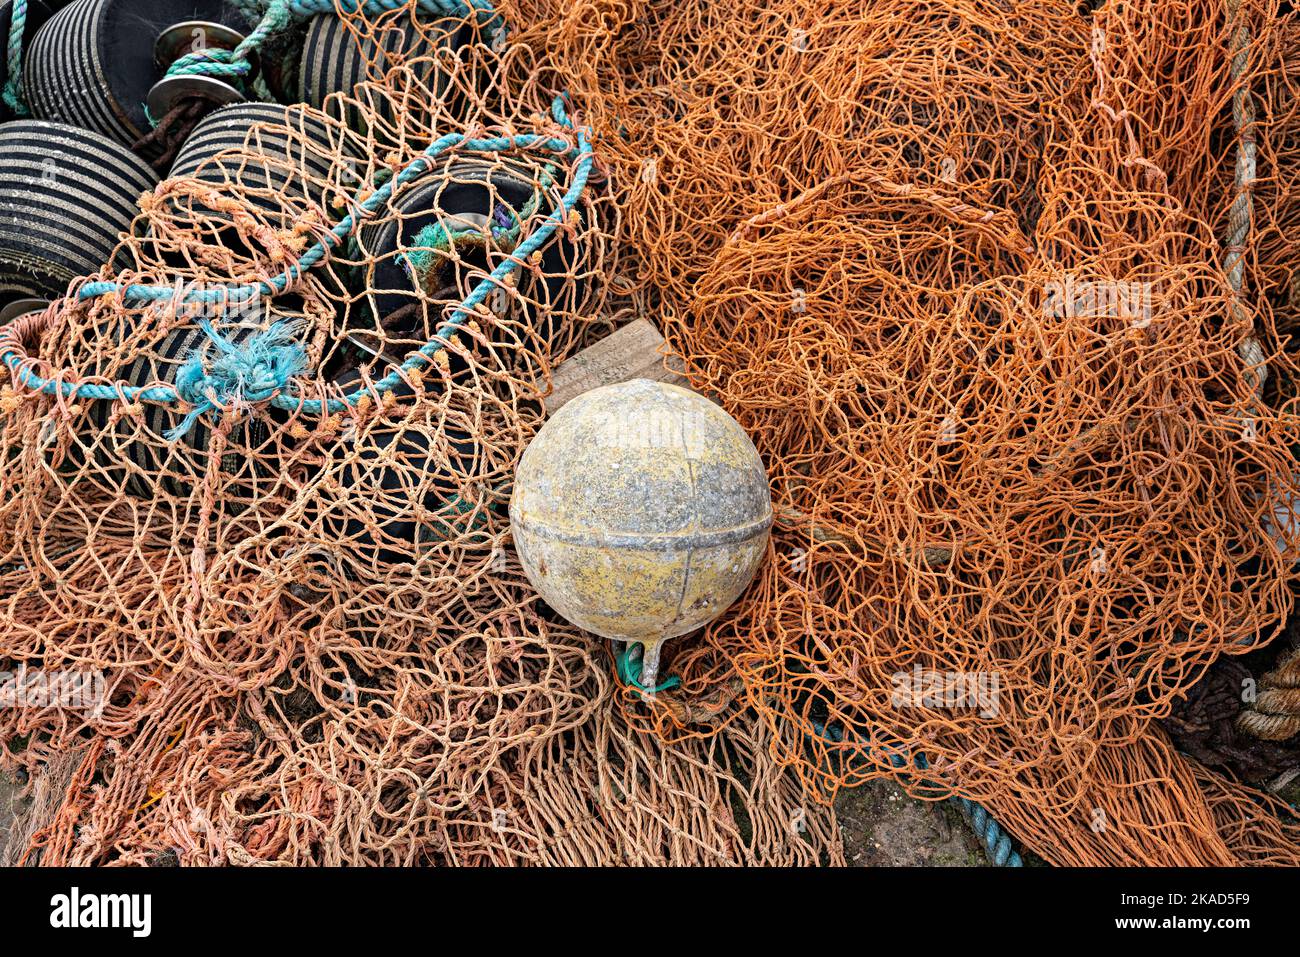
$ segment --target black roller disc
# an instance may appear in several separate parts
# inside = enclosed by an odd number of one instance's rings
[[[396,254],[399,248],[411,249],[424,227],[441,222],[445,228],[456,229],[483,223],[499,222],[520,217],[534,195],[534,186],[526,174],[497,163],[466,157],[412,180],[401,188],[394,205],[402,214],[361,230],[364,251],[375,257],[371,319],[390,316],[418,301],[415,278]],[[558,232],[541,249],[540,278],[528,270],[519,270],[520,291],[525,300],[536,300],[560,308],[574,305],[561,303],[567,277],[582,259],[580,250]],[[542,309],[528,317],[544,340],[551,342],[561,331],[553,309]],[[440,312],[418,331],[418,338],[429,339],[441,317]],[[456,275],[449,265],[446,281],[467,290],[471,285]],[[573,295],[580,294],[582,278],[574,278]]]
[[[51,297],[62,295],[72,279],[96,273],[111,258],[120,233],[126,230],[137,212],[139,195],[153,188],[158,178],[146,164],[121,146],[88,131],[44,121],[24,120],[0,125],[0,285],[10,285]]]
[[[471,469],[480,448],[470,433],[448,427],[444,433],[450,446],[448,456],[438,456],[425,432],[405,427],[400,421],[376,423],[367,432],[360,455],[343,467],[340,480],[345,493],[373,515],[378,533],[377,539],[360,520],[331,512],[325,515],[323,525],[341,540],[346,553],[363,566],[413,564],[416,545],[441,538],[436,523],[420,522],[412,514],[418,502],[431,513],[445,508],[455,497],[457,486],[454,477]],[[346,392],[357,389],[362,380],[357,370],[348,370],[333,381]],[[403,468],[379,463],[380,450],[395,449],[410,466]],[[343,440],[336,454],[350,456],[356,444]],[[411,396],[410,388],[398,385],[399,400]],[[449,511],[448,521],[454,523],[457,516]]]
[[[152,130],[145,106],[150,89],[165,73],[154,62],[154,41],[166,28],[184,21],[215,21],[245,33],[250,25],[235,7],[219,0],[76,0],[50,19],[35,35],[24,63],[24,82],[29,105],[36,117],[69,123],[98,133],[129,147]]]
[[[406,60],[418,57],[433,57],[439,48],[456,48],[469,41],[473,28],[454,19],[429,22],[423,29],[435,31],[433,37],[427,37],[408,20],[392,23],[382,29],[376,38],[355,36],[340,18],[332,14],[321,14],[309,20],[299,65],[298,84],[302,101],[318,108],[326,108],[326,99],[333,93],[352,94],[361,82],[375,78],[371,72],[384,70],[385,54],[396,55]],[[444,101],[448,93],[446,78],[435,73],[435,61],[431,59],[423,82]],[[351,109],[345,119],[354,129],[362,130],[364,125],[357,111]],[[455,104],[444,102],[445,106],[455,109]]]
[[[325,198],[313,182],[292,172],[300,166],[313,178],[328,180],[334,167],[337,139],[324,124],[300,107],[261,103],[242,103],[220,109],[203,118],[179,152],[169,174],[173,178],[186,176],[221,187],[235,182],[251,190],[263,190],[322,206]],[[283,213],[289,211],[274,195],[249,194],[248,202],[271,213]],[[290,135],[262,127],[250,141],[249,131],[263,123],[290,128]],[[238,150],[238,156],[220,153]],[[258,163],[258,155],[267,159]]]
[[[0,282],[0,326],[26,313],[26,309],[21,305],[37,301],[45,301],[38,291],[29,285],[13,282]]]

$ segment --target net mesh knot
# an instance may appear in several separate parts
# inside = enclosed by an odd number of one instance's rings
[[[267,401],[284,389],[290,379],[304,371],[308,355],[296,336],[296,323],[280,321],[237,342],[219,332],[206,319],[199,323],[208,340],[191,355],[176,374],[176,393],[193,407],[177,427],[166,433],[170,441],[186,435],[200,415],[214,411],[225,411]]]

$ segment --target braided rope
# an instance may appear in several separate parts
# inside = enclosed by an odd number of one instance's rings
[[[982,841],[986,852],[993,864],[1000,867],[1023,867],[1023,860],[1016,850],[1010,836],[984,807],[964,797],[954,796],[949,799],[956,805],[969,824],[976,837]]]
[[[1292,651],[1260,680],[1260,692],[1250,706],[1238,714],[1236,723],[1239,729],[1262,740],[1285,741],[1300,734],[1300,648]]]
[[[11,8],[11,16],[7,41],[7,79],[0,97],[9,108],[19,117],[25,117],[31,114],[23,99],[22,82],[22,48],[27,16],[28,0],[13,0]]]
[[[1256,179],[1257,146],[1255,132],[1256,113],[1248,82],[1244,82],[1250,51],[1250,29],[1240,10],[1240,0],[1227,0],[1228,22],[1235,25],[1232,32],[1231,76],[1234,84],[1232,103],[1234,126],[1237,133],[1237,145],[1235,185],[1236,189],[1229,216],[1229,233],[1225,243],[1226,254],[1224,263],[1232,295],[1231,311],[1235,320],[1250,324],[1249,315],[1244,304],[1245,288],[1245,255],[1253,221],[1253,190]],[[1258,398],[1262,398],[1267,375],[1264,350],[1256,337],[1249,333],[1237,346],[1238,353],[1251,369],[1247,372]]]
[[[1229,215],[1229,233],[1225,241],[1225,267],[1232,294],[1231,310],[1234,320],[1250,324],[1245,305],[1245,254],[1253,223],[1253,190],[1257,175],[1256,110],[1248,83],[1244,82],[1250,53],[1251,37],[1249,25],[1241,15],[1240,0],[1227,0],[1228,23],[1232,28],[1230,73],[1234,84],[1232,104],[1234,128],[1237,134],[1237,152],[1235,162],[1235,192]],[[1253,334],[1247,334],[1238,345],[1237,352],[1250,368],[1247,373],[1248,381],[1252,380],[1257,399],[1262,401],[1268,371],[1263,347]],[[1299,504],[1293,497],[1275,503],[1265,523],[1266,529],[1280,552],[1287,547],[1283,526],[1295,526]],[[1248,718],[1240,726],[1247,728],[1253,726],[1254,719]],[[1299,719],[1293,730],[1286,737],[1300,730]],[[1269,734],[1280,731],[1276,726],[1270,726]]]

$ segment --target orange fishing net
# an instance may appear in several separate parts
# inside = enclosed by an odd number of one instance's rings
[[[436,333],[440,320],[555,209],[574,175],[573,160],[540,149],[449,155],[419,180],[401,185],[350,242],[280,295],[206,316],[180,304],[186,292],[273,277],[446,129],[574,138],[547,110],[563,88],[598,157],[592,187],[552,240],[445,343],[442,357],[351,411],[317,414],[256,402],[223,410],[132,401],[80,402],[5,391],[0,489],[0,618],[5,663],[103,669],[111,695],[103,712],[0,711],[5,763],[37,767],[54,751],[84,754],[61,811],[30,847],[44,862],[674,863],[842,861],[830,800],[839,788],[894,775],[926,799],[953,792],[985,804],[1020,841],[1056,864],[1300,863],[1300,832],[1282,802],[1191,763],[1156,724],[1214,660],[1265,644],[1289,615],[1298,536],[1273,507],[1294,493],[1295,365],[1289,355],[1296,22],[1273,1],[1154,0],[1096,7],[1052,0],[799,4],[513,0],[500,8],[515,31],[506,45],[445,47],[407,12],[347,20],[374,79],[316,109],[263,118],[150,195],[124,247],[135,267],[116,281],[178,286],[174,301],[65,300],[0,332],[45,377],[80,382],[175,382],[187,357],[291,330],[304,349],[300,394],[323,400],[370,385]],[[701,635],[670,643],[664,667],[682,686],[648,698],[613,681],[607,650],[542,607],[513,558],[504,508],[515,463],[541,422],[553,366],[633,313],[658,323],[699,388],[715,395],[752,435],[768,467],[778,519],[768,561],[743,601]],[[977,708],[916,688],[934,677],[976,681]]]
[[[987,805],[1010,831],[1051,862],[1083,864],[1300,862],[1299,833],[1278,800],[1204,772],[1170,749],[1155,723],[1218,655],[1243,653],[1271,639],[1291,609],[1295,531],[1271,520],[1274,501],[1294,494],[1294,364],[1277,327],[1294,307],[1291,198],[1296,22],[1275,3],[1107,2],[836,3],[824,8],[764,3],[522,3],[510,4],[583,107],[623,211],[623,236],[639,307],[662,320],[696,384],[717,393],[753,436],[768,465],[779,519],[769,563],[741,606],[666,661],[688,697],[739,684],[726,718],[755,707],[774,731],[774,753],[820,795],[897,770],[898,754],[925,755],[929,771],[903,775],[923,797],[939,782]],[[974,710],[899,700],[898,687],[917,674],[982,676],[997,685],[996,708]],[[1255,230],[1233,240],[1233,203],[1254,190],[1276,199]],[[629,703],[628,714],[670,739],[703,732],[663,705],[649,714]],[[1239,169],[1238,155],[1256,144],[1259,171]]]

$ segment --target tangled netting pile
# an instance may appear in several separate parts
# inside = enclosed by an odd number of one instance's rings
[[[27,849],[44,863],[786,863],[842,859],[831,811],[807,805],[796,775],[777,766],[766,727],[754,720],[707,740],[666,743],[632,729],[618,711],[615,677],[606,645],[542,611],[511,550],[506,505],[515,463],[543,420],[542,396],[555,363],[621,322],[608,299],[619,217],[607,193],[589,188],[554,237],[442,344],[432,360],[383,393],[373,385],[414,349],[561,204],[580,157],[544,150],[443,153],[428,172],[400,186],[344,247],[281,294],[240,303],[182,304],[190,293],[265,281],[292,264],[340,218],[450,129],[482,137],[542,134],[576,145],[575,130],[557,125],[535,56],[523,45],[461,47],[389,41],[412,16],[405,10],[373,21],[349,20],[376,76],[346,99],[263,123],[149,194],[122,250],[134,268],[102,276],[125,285],[176,285],[174,298],[150,303],[119,294],[63,300],[3,331],[31,369],[75,383],[176,383],[190,403],[36,398],[23,389],[4,394],[0,601],[7,668],[103,669],[109,698],[101,713],[6,708],[0,715],[6,762],[35,769],[72,749],[83,755],[63,806]],[[186,394],[187,360],[197,351],[209,376],[256,336],[263,362],[244,377],[297,371],[298,396],[314,402],[366,391],[354,408],[332,413],[246,402],[205,409],[211,377]],[[474,240],[489,224],[429,209],[492,209],[492,243]],[[382,61],[381,50],[415,47],[421,55]]]
[[[647,314],[661,319],[696,384],[717,393],[753,436],[768,466],[780,520],[770,561],[741,608],[667,661],[688,698],[731,686],[743,689],[717,721],[759,710],[780,758],[819,795],[897,770],[897,754],[926,757],[928,775],[989,807],[1012,833],[1053,863],[1300,862],[1298,832],[1285,804],[1204,770],[1175,751],[1156,723],[1217,656],[1243,653],[1273,638],[1291,610],[1295,529],[1272,506],[1294,494],[1294,363],[1284,346],[1296,329],[1297,21],[1274,2],[887,2],[818,4],[518,3],[536,47],[548,44],[619,191],[627,273]],[[898,706],[896,675],[981,673],[998,679],[998,713]],[[670,740],[685,734],[671,708],[642,721]]]
[[[121,252],[132,266],[97,278],[177,288],[173,300],[144,303],[117,295],[65,299],[0,334],[43,377],[72,382],[167,381],[166,368],[262,336],[271,368],[292,339],[295,394],[315,401],[372,389],[354,409],[266,403],[80,401],[7,388],[0,417],[0,625],[6,666],[103,669],[111,696],[101,712],[2,710],[3,762],[36,770],[56,752],[83,754],[62,808],[31,846],[44,862],[389,863],[842,862],[831,799],[840,787],[891,775],[925,798],[953,792],[984,804],[1030,849],[1057,864],[1300,862],[1300,831],[1283,803],[1181,756],[1157,724],[1213,662],[1266,644],[1288,618],[1299,534],[1274,505],[1295,495],[1296,367],[1285,346],[1300,324],[1299,249],[1300,26],[1274,2],[995,0],[833,2],[514,0],[499,7],[514,29],[506,44],[447,46],[407,11],[347,19],[374,79],[289,122],[256,127],[245,142],[149,194]],[[520,454],[542,423],[550,372],[557,363],[638,313],[659,324],[693,379],[744,424],[767,462],[778,519],[765,568],[741,602],[702,634],[670,644],[664,666],[682,684],[649,700],[615,679],[606,646],[558,620],[532,593],[512,552],[504,504]],[[435,327],[561,203],[576,159],[542,149],[441,156],[423,181],[398,187],[351,240],[282,293],[235,314],[181,305],[187,291],[258,282],[279,273],[445,131],[575,138],[549,111],[553,92],[567,89],[574,125],[590,128],[596,162],[589,189],[551,242],[452,334]],[[461,223],[426,223],[412,241],[402,196],[414,188],[491,190],[494,243],[452,241]],[[899,674],[982,675],[996,682],[996,706],[970,710],[898,698]],[[444,348],[386,393],[372,384],[432,336]],[[269,169],[260,136],[288,138],[299,161]],[[396,28],[427,33],[427,48],[387,42]]]

